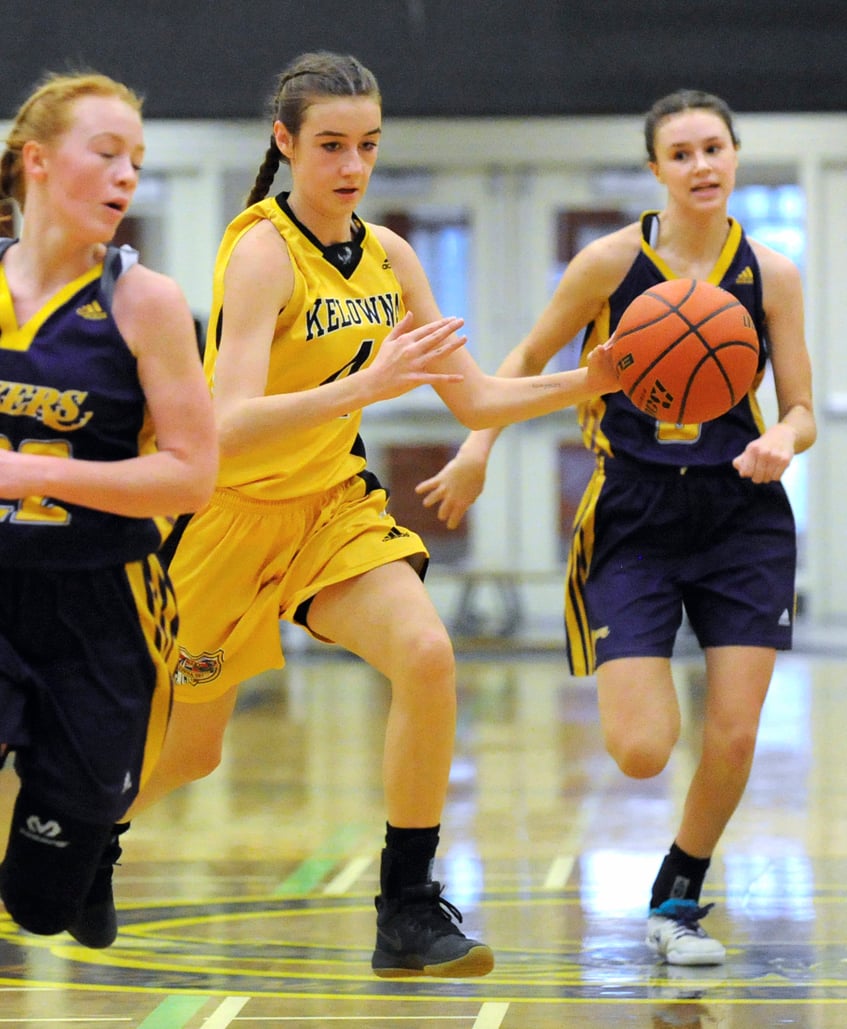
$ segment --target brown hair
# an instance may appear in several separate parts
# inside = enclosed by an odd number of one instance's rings
[[[656,162],[655,139],[659,125],[666,117],[690,110],[708,110],[720,117],[726,126],[735,147],[740,147],[740,140],[734,128],[732,112],[726,102],[716,95],[699,90],[681,89],[656,101],[646,116],[644,130],[647,155],[650,162]]]
[[[140,113],[143,99],[127,86],[104,75],[92,72],[67,73],[50,73],[37,87],[19,109],[6,140],[6,148],[0,157],[0,199],[13,198],[23,210],[25,200],[26,186],[23,175],[21,155],[24,144],[32,139],[46,144],[59,137],[70,127],[72,120],[72,106],[76,100],[86,96],[116,97]]]
[[[276,90],[271,102],[274,121],[280,121],[296,139],[308,108],[317,98],[332,97],[370,97],[381,105],[381,96],[375,75],[353,56],[324,51],[304,53],[292,61],[278,77]],[[246,202],[247,207],[267,196],[280,164],[288,161],[280,152],[273,135]]]

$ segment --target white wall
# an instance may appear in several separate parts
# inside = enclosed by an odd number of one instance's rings
[[[386,121],[381,148],[380,170],[423,168],[417,201],[426,201],[430,193],[442,203],[452,194],[472,212],[479,261],[475,273],[479,319],[476,357],[491,371],[531,323],[546,301],[553,240],[548,210],[556,194],[572,205],[609,207],[609,195],[597,195],[601,170],[618,169],[623,177],[641,166],[644,148],[640,118],[619,118]],[[815,620],[847,621],[847,549],[844,545],[844,511],[847,498],[844,455],[847,442],[847,360],[841,337],[847,316],[847,154],[847,115],[739,115],[742,171],[765,177],[772,172],[795,177],[805,190],[808,208],[807,335],[814,365],[820,440],[810,455],[810,544],[807,596]],[[160,254],[146,258],[179,280],[196,312],[208,311],[213,258],[223,228],[238,206],[232,183],[250,184],[266,148],[270,127],[258,122],[234,123],[169,121],[147,123],[146,176],[164,175],[167,184],[154,201],[163,226]],[[540,569],[555,561],[552,450],[562,434],[572,431],[572,420],[567,414],[507,430],[497,445],[486,490],[476,512],[472,552],[475,562]],[[420,411],[410,417],[397,405],[369,422],[375,438],[397,438],[411,434],[460,440],[464,434],[448,415],[433,409],[422,421]],[[550,609],[550,593],[539,586],[529,598],[529,606]],[[274,188],[284,188],[283,171]]]

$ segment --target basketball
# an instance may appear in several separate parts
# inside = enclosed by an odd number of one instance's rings
[[[673,279],[653,286],[633,300],[620,318],[612,349],[616,371],[623,391],[638,409],[659,420],[679,424],[696,424],[717,418],[737,404],[751,387],[759,365],[759,339],[750,313],[732,294],[703,280]]]

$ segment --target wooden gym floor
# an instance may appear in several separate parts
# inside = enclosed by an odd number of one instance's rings
[[[495,947],[497,968],[484,979],[381,981],[368,967],[374,932],[373,902],[384,823],[379,771],[386,698],[385,684],[357,661],[303,652],[284,671],[247,684],[229,734],[224,765],[211,777],[174,794],[133,824],[115,882],[122,931],[107,951],[86,951],[67,936],[28,937],[0,912],[0,1027],[115,1029],[232,1029],[361,1025],[374,1028],[543,1029],[570,1027],[710,1029],[714,1027],[830,1029],[847,1026],[847,867],[846,652],[815,648],[781,656],[766,708],[750,787],[713,863],[703,900],[717,903],[706,924],[729,948],[725,967],[681,970],[657,963],[642,942],[648,893],[658,862],[670,842],[696,751],[702,699],[702,670],[696,655],[675,661],[686,725],[671,767],[651,782],[626,782],[602,750],[592,681],[569,678],[559,653],[482,652],[460,659],[460,729],[436,875],[465,914],[465,927]],[[8,769],[0,777],[0,816],[5,827],[17,783]]]

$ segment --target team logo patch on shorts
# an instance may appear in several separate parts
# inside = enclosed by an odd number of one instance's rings
[[[197,686],[208,683],[218,678],[222,672],[223,653],[222,649],[212,652],[204,652],[199,655],[193,655],[180,646],[180,655],[174,679],[177,684],[184,685]]]

